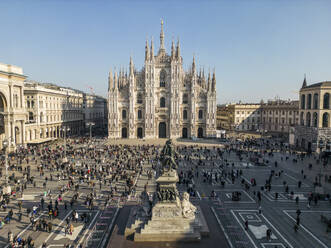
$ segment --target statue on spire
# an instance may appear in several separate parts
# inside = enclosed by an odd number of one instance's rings
[[[145,52],[145,59],[146,61],[150,60],[150,54],[148,42],[148,39],[146,39]]]

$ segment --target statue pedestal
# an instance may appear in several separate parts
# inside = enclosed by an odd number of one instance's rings
[[[200,241],[202,236],[209,236],[209,230],[202,212],[200,208],[193,205],[189,200],[189,194],[186,192],[183,193],[183,198],[181,201],[176,185],[179,180],[176,168],[178,167],[174,159],[174,149],[171,144],[169,140],[161,153],[163,169],[162,175],[156,179],[157,185],[157,190],[155,195],[154,204],[150,212],[143,209],[148,204],[142,204],[142,207],[130,209],[131,210],[125,233],[127,237],[132,235],[135,242],[185,242]]]
[[[195,213],[190,211],[184,217],[183,208],[192,206],[194,208],[187,198],[180,201],[176,185],[178,178],[176,171],[171,171],[170,173],[166,173],[159,177],[156,181],[158,184],[158,192],[159,194],[157,203],[152,208],[151,216],[146,216],[143,211],[136,208],[132,209],[129,218],[125,232],[126,236],[134,235],[133,238],[135,242],[189,242],[200,241],[202,236],[209,236],[209,230],[201,210],[198,206]],[[172,196],[174,192],[176,196]],[[184,200],[186,204],[183,204]]]

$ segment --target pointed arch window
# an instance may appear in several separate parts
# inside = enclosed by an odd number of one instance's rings
[[[199,110],[198,115],[199,119],[203,119],[203,110]]]
[[[122,119],[125,120],[127,115],[125,108],[124,110],[123,108],[122,113]]]
[[[186,120],[187,120],[187,110],[183,110],[183,119]]]
[[[160,87],[165,87],[166,83],[166,77],[167,75],[165,70],[163,68],[160,73]]]
[[[166,104],[165,103],[165,99],[166,98],[162,97],[160,99],[160,107],[163,108],[164,108]]]
[[[142,110],[139,109],[138,112],[138,119],[142,119]]]

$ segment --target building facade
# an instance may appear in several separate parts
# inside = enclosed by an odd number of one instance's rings
[[[58,138],[63,138],[64,134],[68,135],[79,135],[84,133],[87,122],[94,122],[96,128],[104,129],[107,127],[105,118],[107,111],[107,102],[105,98],[84,93],[78,90],[62,87],[52,84],[47,84],[25,79],[28,77],[24,75],[22,68],[12,65],[0,64],[0,148],[2,148],[2,142],[6,139],[10,142],[9,150],[15,150],[18,145],[35,144],[41,143]]]
[[[324,147],[331,142],[331,132],[330,121],[331,111],[330,107],[331,103],[330,101],[331,89],[331,82],[329,81],[317,83],[311,85],[307,85],[305,78],[299,94],[300,98],[300,104],[299,102],[300,110],[300,119],[299,124],[295,129],[295,142],[296,146],[309,151],[316,151]]]
[[[266,102],[261,104],[261,125],[260,129],[265,132],[270,133],[289,134],[291,128],[299,123],[299,101],[292,101],[276,100]]]
[[[41,142],[64,136],[64,129],[66,128],[67,135],[77,135],[82,133],[84,127],[83,108],[83,93],[79,91],[61,87],[50,84],[44,84],[34,81],[26,81],[24,87],[25,106],[27,113],[27,118],[25,124],[25,143],[32,144]]]
[[[24,124],[26,119],[25,105],[24,98],[24,81],[26,77],[23,73],[22,68],[13,65],[9,65],[0,63],[0,147],[2,148],[3,141],[7,138],[10,142],[10,150],[18,144],[24,143],[24,138],[25,128]]]
[[[216,133],[216,81],[215,72],[206,78],[203,72],[197,73],[194,56],[190,71],[185,72],[183,68],[183,59],[181,56],[179,40],[176,46],[172,43],[170,56],[167,54],[164,44],[164,39],[163,22],[161,22],[160,45],[158,53],[154,55],[154,45],[152,40],[150,47],[146,40],[144,66],[139,72],[135,68],[131,57],[128,76],[122,69],[113,76],[112,72],[109,73],[108,120],[108,138],[166,138],[215,137]]]
[[[272,100],[265,103],[242,104],[244,103],[220,105],[217,110],[217,127],[220,129],[238,131],[248,131],[273,134],[278,135],[289,135],[290,129],[299,123],[299,101]]]
[[[216,120],[217,126],[217,130],[230,130],[229,122],[230,114],[228,109],[228,105],[217,105],[217,115]]]
[[[261,105],[259,104],[245,104],[240,103],[236,104],[230,104],[223,106],[223,110],[219,113],[227,114],[228,115],[227,119],[228,123],[223,125],[229,129],[227,130],[246,131],[255,131],[259,129],[260,128],[261,120],[261,108],[260,110]],[[227,118],[222,117],[225,119]]]
[[[95,95],[84,94],[84,106],[83,104],[84,112],[84,119],[86,126],[86,131],[89,131],[89,125],[93,124],[93,129],[98,133],[100,133],[104,131],[107,126],[107,119],[106,121],[107,114],[106,116],[107,101],[105,98]]]

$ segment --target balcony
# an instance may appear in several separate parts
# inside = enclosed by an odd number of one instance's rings
[[[168,114],[168,107],[159,107],[156,109],[156,113],[159,114]]]

